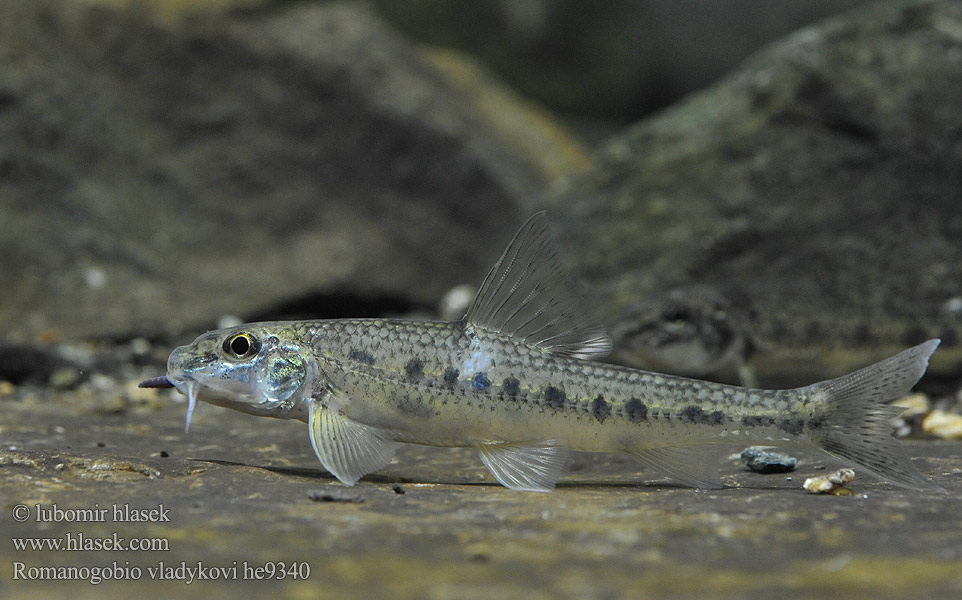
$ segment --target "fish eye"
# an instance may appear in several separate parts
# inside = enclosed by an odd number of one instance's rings
[[[225,339],[223,346],[224,353],[231,357],[239,359],[248,358],[256,354],[260,348],[260,342],[252,335],[248,333],[239,333]]]

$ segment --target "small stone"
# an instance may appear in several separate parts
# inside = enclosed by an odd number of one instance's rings
[[[50,386],[55,389],[62,390],[73,389],[79,385],[81,378],[79,370],[74,367],[63,367],[55,370],[50,374],[49,381]]]
[[[461,284],[452,288],[443,295],[439,304],[439,313],[442,320],[451,321],[458,320],[464,316],[473,299],[476,292],[475,287],[469,284]]]
[[[931,402],[928,396],[924,394],[917,393],[908,395],[892,402],[891,405],[904,409],[901,413],[891,421],[895,432],[895,437],[905,437],[920,429],[922,421],[925,416],[931,409]]]
[[[84,282],[89,289],[96,290],[101,290],[105,288],[108,280],[107,274],[104,269],[97,267],[89,267],[83,273]]]
[[[143,356],[149,354],[151,350],[151,346],[150,341],[142,337],[138,337],[131,340],[130,347],[132,353],[136,355]]]
[[[803,486],[807,491],[816,494],[834,493],[836,495],[850,495],[840,491],[846,485],[854,479],[855,473],[853,469],[847,468],[842,468],[826,475],[806,479]]]
[[[907,395],[892,402],[890,405],[904,409],[900,416],[904,418],[927,413],[931,408],[931,403],[929,398],[926,394],[918,393]]]
[[[782,453],[769,451],[761,447],[752,446],[742,451],[740,455],[741,458],[749,469],[755,472],[766,474],[775,473],[785,473],[793,471],[796,467],[797,463],[797,459]]]
[[[943,305],[944,309],[950,312],[962,312],[962,297],[957,296],[947,299]]]
[[[216,323],[216,327],[219,329],[229,328],[238,326],[244,323],[242,319],[234,315],[225,314],[218,317]]]
[[[945,411],[940,409],[936,409],[929,413],[922,422],[922,428],[924,432],[944,439],[962,439],[962,415]]]

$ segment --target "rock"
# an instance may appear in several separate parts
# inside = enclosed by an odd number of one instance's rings
[[[796,467],[797,463],[797,459],[786,454],[769,451],[761,447],[749,447],[741,452],[740,457],[748,469],[752,471],[764,474],[779,473],[785,473],[793,471]]]
[[[783,0],[760,3],[748,1],[681,3],[670,0],[587,3],[577,0],[556,0],[549,2],[489,2],[376,0],[375,4],[384,16],[422,41],[464,49],[482,57],[518,90],[566,113],[599,117],[624,123],[640,117],[714,81],[757,48],[812,21],[861,3],[861,0],[832,0],[806,4]]]
[[[940,409],[936,409],[929,413],[922,422],[922,430],[926,433],[944,439],[962,439],[962,415],[945,411]]]
[[[880,2],[798,32],[754,56],[724,81],[613,137],[598,154],[595,167],[572,178],[551,201],[570,264],[622,336],[614,345],[631,346],[631,333],[665,330],[664,323],[704,336],[702,341],[682,340],[664,350],[672,363],[689,347],[693,362],[711,362],[734,348],[764,386],[802,385],[844,373],[936,336],[943,340],[930,365],[931,373],[954,373],[962,362],[962,312],[954,300],[962,295],[962,180],[958,166],[962,163],[962,4],[943,2]],[[648,297],[664,298],[662,311],[640,323],[632,306]],[[724,361],[733,372],[742,364]]]
[[[51,383],[56,387],[73,387],[79,380],[79,369],[85,366],[72,361],[65,357],[61,349],[55,346],[35,344],[0,342],[0,380],[18,384],[27,382],[37,384]]]
[[[184,20],[154,18],[149,12],[65,0],[0,3],[0,199],[0,276],[6,291],[0,299],[0,329],[5,337],[24,342],[51,330],[57,338],[176,335],[213,325],[217,315],[266,316],[279,306],[297,305],[315,316],[339,316],[434,305],[443,292],[459,282],[479,282],[511,233],[536,206],[551,177],[585,164],[586,159],[546,115],[502,92],[493,104],[449,74],[471,72],[450,58],[443,70],[363,6],[355,3],[280,3],[255,11]],[[487,90],[499,84],[486,78]]]
[[[912,433],[921,429],[923,419],[928,414],[931,409],[931,402],[927,394],[916,393],[918,394],[910,394],[891,403],[892,406],[904,409],[893,421],[896,437],[904,437]]]
[[[814,494],[836,493],[853,480],[855,475],[854,470],[849,468],[842,468],[823,476],[815,477],[806,479],[803,485],[804,489]]]

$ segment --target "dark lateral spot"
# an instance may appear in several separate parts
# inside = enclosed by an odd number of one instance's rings
[[[397,483],[393,484],[392,485],[392,490],[396,493],[394,494],[402,495],[406,493],[406,491],[401,484]]]
[[[478,372],[472,380],[472,384],[474,388],[481,390],[486,390],[490,387],[491,383],[485,375],[484,372]]]
[[[417,380],[422,378],[424,374],[424,365],[423,361],[416,357],[410,359],[405,366],[405,372],[407,377],[413,380]]]
[[[502,383],[502,395],[508,397],[513,400],[517,400],[520,393],[520,381],[513,377],[507,377]]]
[[[720,411],[714,411],[707,416],[707,422],[711,424],[723,424],[726,420],[726,416],[724,412],[719,410]]]
[[[744,426],[753,427],[772,425],[774,420],[772,417],[752,415],[742,417],[741,422]]]
[[[423,418],[429,418],[434,414],[432,410],[422,402],[419,397],[415,395],[399,394],[395,399],[397,407],[402,413]]]
[[[602,395],[598,395],[592,402],[592,414],[599,422],[603,422],[611,415],[611,405],[606,401]]]
[[[638,423],[647,421],[648,408],[639,398],[632,398],[625,404],[625,415],[628,420],[633,423]]]
[[[456,385],[460,374],[459,369],[453,367],[449,367],[444,371],[443,378],[445,384],[452,387]]]
[[[362,350],[356,349],[352,349],[349,354],[350,359],[360,363],[372,365],[376,362],[374,356],[369,353]]]
[[[546,405],[555,409],[560,409],[564,407],[566,399],[566,395],[565,392],[553,386],[549,386],[545,389],[544,396]]]
[[[804,425],[804,421],[800,419],[784,419],[778,421],[776,424],[778,428],[792,435],[799,435],[803,431]]]
[[[694,405],[689,405],[682,410],[680,414],[680,419],[693,423],[699,423],[703,422],[705,418],[703,410],[699,407]]]

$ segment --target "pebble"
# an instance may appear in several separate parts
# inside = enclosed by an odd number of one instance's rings
[[[740,455],[741,458],[749,469],[755,472],[766,474],[775,473],[785,473],[793,471],[796,468],[797,462],[796,458],[784,454],[767,450],[762,447],[753,446],[742,451]]]
[[[833,493],[837,495],[847,495],[840,490],[854,479],[855,473],[853,469],[847,468],[842,468],[826,475],[806,479],[803,486],[807,491],[816,494],[820,494]]]
[[[66,390],[75,388],[81,383],[81,374],[77,368],[70,366],[55,369],[50,375],[48,382],[51,387],[58,390]]]
[[[477,290],[471,284],[462,284],[454,287],[445,293],[441,298],[438,309],[441,320],[451,321],[458,320],[464,316],[472,301]]]
[[[938,409],[937,409],[930,412],[924,419],[922,423],[922,428],[924,432],[944,439],[962,439],[962,415]]]
[[[903,409],[901,413],[893,419],[892,423],[896,437],[905,437],[919,431],[922,421],[925,416],[931,409],[931,402],[928,396],[924,394],[917,393],[905,396],[892,402],[891,405]]]

